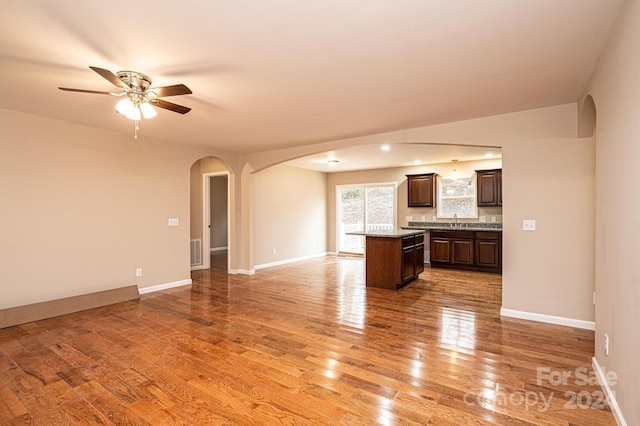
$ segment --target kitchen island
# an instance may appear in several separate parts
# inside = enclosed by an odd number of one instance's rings
[[[365,252],[366,286],[396,290],[416,279],[424,269],[424,230],[389,229],[373,231],[349,232],[348,235],[359,235],[365,237]]]

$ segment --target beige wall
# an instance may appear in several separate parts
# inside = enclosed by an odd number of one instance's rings
[[[594,147],[592,139],[555,139],[549,140],[520,141],[503,147],[503,203],[504,207],[503,264],[503,308],[588,321],[594,321],[594,308],[592,302],[592,294],[594,287],[594,218],[595,214],[594,193]],[[536,219],[536,231],[522,231],[523,219]]]
[[[326,246],[327,203],[326,198],[327,178],[325,173],[316,172],[285,165],[278,165],[255,174],[253,180],[253,205],[255,266],[267,265],[292,259],[322,254],[327,251]]]
[[[141,137],[136,140],[130,136],[7,110],[0,110],[0,309],[117,288],[134,284],[144,287],[170,283],[189,279],[189,168],[194,159],[204,155],[198,149],[162,143]],[[167,227],[168,218],[179,218],[179,227]],[[143,276],[136,279],[134,270],[139,267],[143,268]]]
[[[336,200],[336,186],[341,185],[381,183],[397,183],[397,223],[399,227],[407,225],[406,216],[413,216],[413,221],[421,221],[423,214],[427,222],[432,222],[432,216],[436,214],[435,208],[408,208],[406,174],[429,173],[437,173],[445,177],[452,173],[452,163],[419,166],[378,169],[347,172],[336,172],[328,174],[328,251],[336,252],[337,225]],[[492,159],[492,160],[457,162],[456,169],[460,176],[471,176],[477,170],[500,168],[502,163],[501,159]],[[502,222],[502,208],[497,206],[492,208],[479,208],[479,215],[495,216],[498,222]],[[476,222],[480,219],[464,219],[465,222]],[[450,219],[439,219],[439,221],[450,221]]]
[[[640,35],[640,1],[628,0],[613,35],[603,54],[585,93],[593,97],[597,109],[596,130],[596,245],[595,258],[596,280],[596,338],[595,351],[598,362],[607,372],[615,372],[618,377],[617,385],[612,386],[627,423],[631,425],[640,425],[640,367],[638,361],[640,350],[640,263],[637,258],[640,251],[640,175],[637,170],[640,152],[640,57],[638,50]],[[604,353],[604,333],[610,337],[610,355]]]

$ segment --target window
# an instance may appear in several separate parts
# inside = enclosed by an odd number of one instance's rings
[[[478,218],[476,180],[475,175],[468,178],[449,179],[438,176],[438,191],[437,218]]]

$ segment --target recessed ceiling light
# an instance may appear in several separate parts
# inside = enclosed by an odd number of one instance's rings
[[[486,153],[485,156],[486,158],[490,158],[494,157],[494,154],[490,152],[488,153]]]
[[[328,160],[327,163],[329,167],[337,167],[339,163],[339,160]]]
[[[382,151],[388,151],[392,148],[388,145],[382,145],[381,148]]]

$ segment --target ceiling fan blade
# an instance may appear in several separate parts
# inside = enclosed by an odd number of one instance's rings
[[[157,94],[157,97],[163,97],[181,95],[188,94],[192,94],[192,91],[188,87],[183,84],[179,84],[175,85],[148,89],[149,91]]]
[[[90,66],[89,68],[97,73],[117,87],[125,88],[129,89],[126,83],[119,79],[115,74],[108,70],[96,67]]]
[[[113,95],[112,93],[104,91],[96,91],[92,90],[78,89],[62,87],[58,87],[60,90],[74,92],[96,94]]]
[[[192,109],[187,107],[183,106],[160,99],[154,99],[150,101],[151,105],[162,108],[182,114],[188,113]]]

